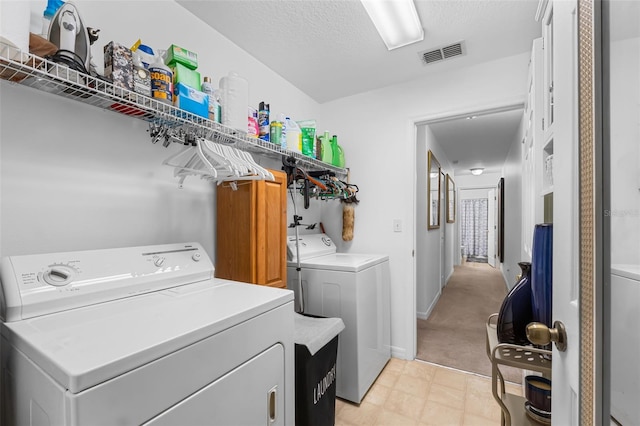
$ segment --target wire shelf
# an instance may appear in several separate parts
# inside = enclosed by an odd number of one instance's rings
[[[260,139],[249,137],[243,132],[190,113],[173,106],[126,89],[115,86],[111,82],[81,73],[66,66],[29,53],[25,53],[14,47],[0,42],[0,78],[11,82],[70,99],[106,110],[111,111],[156,124],[174,128],[181,128],[185,133],[204,138],[220,144],[231,145],[239,149],[272,158],[294,157],[299,165],[310,170],[329,170],[340,176],[346,176],[346,170],[280,147]]]

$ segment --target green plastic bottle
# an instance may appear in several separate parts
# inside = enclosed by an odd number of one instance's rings
[[[321,136],[321,161],[329,164],[333,164],[333,147],[331,141],[332,140],[329,135],[329,131],[325,131],[323,136]]]
[[[337,135],[333,135],[331,139],[332,159],[332,164],[337,167],[344,167],[344,156],[342,152],[342,148],[338,145],[337,140]]]

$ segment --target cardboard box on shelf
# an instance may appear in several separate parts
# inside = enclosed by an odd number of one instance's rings
[[[172,44],[167,50],[165,62],[168,66],[173,67],[176,63],[180,63],[190,69],[194,70],[198,67],[197,54],[195,53]]]
[[[175,86],[175,106],[181,109],[196,115],[206,118],[208,118],[208,107],[209,99],[208,95],[198,90],[192,88],[181,83],[180,83]]]
[[[132,54],[131,50],[122,44],[112,41],[104,46],[104,76],[111,81],[117,87],[133,91],[134,85]]]

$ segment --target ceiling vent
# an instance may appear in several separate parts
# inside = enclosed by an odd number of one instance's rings
[[[454,44],[438,48],[425,51],[419,52],[419,55],[423,64],[425,65],[433,63],[452,58],[458,56],[464,55],[464,47],[463,42],[459,42]]]

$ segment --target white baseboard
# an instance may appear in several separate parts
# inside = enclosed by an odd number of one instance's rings
[[[405,348],[395,347],[396,346],[391,346],[391,357],[405,360],[409,360],[413,358],[407,358],[407,352]]]
[[[428,308],[426,312],[417,312],[416,315],[418,319],[422,319],[424,320],[428,319],[428,318],[435,306],[439,299],[441,295],[440,291],[434,300]]]

